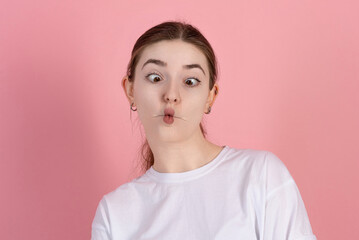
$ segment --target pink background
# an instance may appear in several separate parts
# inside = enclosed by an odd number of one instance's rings
[[[213,45],[219,61],[219,95],[210,115],[204,117],[211,141],[239,148],[250,148],[272,151],[283,161],[296,181],[306,206],[314,234],[320,239],[359,239],[358,216],[359,176],[358,172],[359,98],[359,5],[357,1],[189,1],[112,1],[4,1],[0,1],[0,185],[1,189],[0,208],[0,235],[2,239],[90,239],[92,221],[98,203],[102,196],[137,176],[136,167],[139,147],[142,140],[137,112],[130,117],[129,105],[120,85],[133,44],[145,30],[165,20],[185,20],[199,28]]]

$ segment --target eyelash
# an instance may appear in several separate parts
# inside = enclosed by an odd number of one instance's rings
[[[157,75],[161,78],[162,78],[161,74],[154,72],[150,72],[152,73],[147,74],[146,77],[150,82],[154,83],[156,82],[152,82],[149,78],[149,76],[153,75]],[[197,85],[193,85],[193,86],[185,84],[190,87],[194,87],[200,85],[201,82],[198,78],[194,77],[190,77],[185,80],[190,79],[195,79],[198,83]]]

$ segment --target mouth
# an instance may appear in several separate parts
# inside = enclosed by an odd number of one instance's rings
[[[174,117],[172,115],[166,114],[165,116],[164,114],[163,121],[168,124],[172,124],[174,121]]]
[[[172,116],[173,117],[175,113],[174,109],[173,109],[169,107],[168,107],[164,109],[164,115],[167,116],[165,115]]]
[[[167,117],[178,118],[180,117],[172,115],[166,114],[158,114],[160,115],[155,115],[152,117]]]

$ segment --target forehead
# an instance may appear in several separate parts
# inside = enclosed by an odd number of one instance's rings
[[[205,55],[197,47],[190,43],[185,42],[181,40],[175,39],[177,40],[163,40],[150,45],[145,48],[142,53],[138,64],[142,64],[150,58],[154,59],[158,59],[168,63],[168,65],[179,65],[192,64],[200,64],[203,68],[208,73],[206,61],[207,62]]]

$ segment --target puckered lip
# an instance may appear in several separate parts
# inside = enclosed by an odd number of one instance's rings
[[[175,116],[174,115],[175,112],[173,108],[167,107],[166,109],[165,107],[164,114],[165,115]]]

